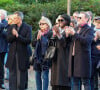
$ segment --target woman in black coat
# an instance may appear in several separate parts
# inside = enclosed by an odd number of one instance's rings
[[[54,40],[56,44],[57,51],[56,53],[56,57],[52,60],[51,75],[51,82],[52,90],[70,90],[70,81],[68,77],[68,66],[69,50],[69,45],[70,45],[69,43],[70,39],[68,38],[66,38],[65,34],[65,30],[66,26],[69,26],[70,22],[70,17],[68,15],[64,14],[63,15],[59,15],[57,19],[57,23],[56,23],[57,25],[53,27],[53,32]]]

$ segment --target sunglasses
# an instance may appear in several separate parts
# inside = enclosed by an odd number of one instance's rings
[[[82,17],[77,17],[78,19],[82,19]]]
[[[45,25],[47,23],[41,23],[38,25]]]
[[[58,19],[58,22],[62,22],[66,20],[63,19]]]

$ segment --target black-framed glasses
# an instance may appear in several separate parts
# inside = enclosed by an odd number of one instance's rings
[[[62,22],[66,20],[63,19],[58,19],[58,22]]]

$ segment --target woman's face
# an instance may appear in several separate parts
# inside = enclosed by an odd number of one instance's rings
[[[14,15],[10,15],[8,18],[8,24],[16,24],[16,19],[15,21],[16,16]]]
[[[62,29],[63,28],[66,26],[66,22],[63,17],[59,17],[58,20],[59,25]]]
[[[39,24],[39,26],[42,32],[48,30],[49,28],[48,24],[43,20],[41,20]]]

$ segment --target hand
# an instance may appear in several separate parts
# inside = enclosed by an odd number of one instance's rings
[[[67,25],[64,29],[65,31],[66,37],[68,37],[70,33],[69,27]]]
[[[70,35],[74,35],[75,34],[75,30],[71,27],[67,27],[65,33],[66,31],[66,34]]]
[[[18,34],[17,29],[16,31],[13,27],[12,34],[17,37],[18,37]]]
[[[100,45],[98,45],[96,46],[99,51],[100,49]]]
[[[52,29],[54,34],[59,35],[60,35],[59,28],[59,26],[58,28],[55,24]]]
[[[41,39],[42,34],[40,30],[38,31],[37,40]]]

